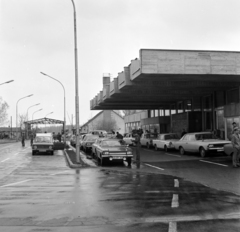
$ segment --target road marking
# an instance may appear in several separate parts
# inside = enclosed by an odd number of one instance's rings
[[[11,158],[7,158],[7,159],[0,161],[3,162],[4,162],[10,159]]]
[[[70,171],[68,169],[67,171],[59,172],[54,174],[50,174],[50,176],[52,176],[63,173],[68,172]]]
[[[176,155],[168,153],[164,153],[167,155],[178,157],[181,157],[181,155]]]
[[[158,167],[145,163],[146,166],[149,166],[163,171],[164,169]]]
[[[1,186],[0,187],[5,187],[15,185],[29,181],[33,180],[32,179],[29,179],[22,181],[10,184]]]
[[[179,187],[179,183],[178,179],[174,179],[174,187]]]
[[[221,164],[208,161],[202,160],[199,161],[204,162],[217,165],[221,166],[228,167],[228,165]]]
[[[169,222],[169,227],[168,232],[177,232],[177,222]]]
[[[173,194],[172,202],[171,207],[173,208],[177,208],[179,205],[178,198],[178,194]]]

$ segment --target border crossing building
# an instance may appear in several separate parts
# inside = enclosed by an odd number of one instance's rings
[[[228,51],[177,50],[141,49],[139,53],[139,58],[131,60],[130,64],[124,67],[117,77],[110,81],[110,77],[103,77],[103,87],[90,102],[90,106],[92,110],[125,110],[125,131],[130,133],[132,129],[142,128],[144,130],[155,131],[159,133],[172,132],[181,133],[182,128],[188,132],[207,131],[211,131],[216,130],[219,136],[224,139],[228,139],[232,129],[232,122],[235,121],[240,127],[240,52]]]

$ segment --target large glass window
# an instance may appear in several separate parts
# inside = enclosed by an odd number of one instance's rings
[[[154,110],[151,110],[151,118],[154,117]]]
[[[169,116],[170,114],[170,110],[166,109],[165,112],[165,116]]]
[[[161,109],[159,111],[159,116],[164,116],[164,111],[165,110]]]
[[[155,110],[155,117],[158,117],[159,115],[159,110]]]
[[[183,111],[183,102],[179,102],[178,101],[177,106],[178,113],[182,113]]]
[[[176,107],[174,103],[172,106],[171,104],[171,115],[176,114]]]

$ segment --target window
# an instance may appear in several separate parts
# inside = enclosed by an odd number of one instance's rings
[[[185,111],[191,111],[192,109],[192,101],[190,100],[186,100],[185,103]]]
[[[159,115],[162,116],[164,116],[164,110],[160,109],[159,111]]]
[[[159,116],[159,111],[157,110],[155,110],[155,117]]]
[[[174,114],[176,114],[176,107],[174,103],[172,106],[171,104],[171,115]]]
[[[183,113],[183,102],[179,102],[178,101],[177,106],[178,113]]]
[[[227,91],[227,104],[236,103],[240,102],[239,101],[239,96],[240,98],[239,93],[239,89],[238,88],[231,90]]]
[[[166,109],[165,112],[165,116],[169,116],[170,114],[170,110]]]

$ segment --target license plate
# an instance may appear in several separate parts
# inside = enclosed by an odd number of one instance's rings
[[[113,157],[113,159],[122,159],[122,157]]]

